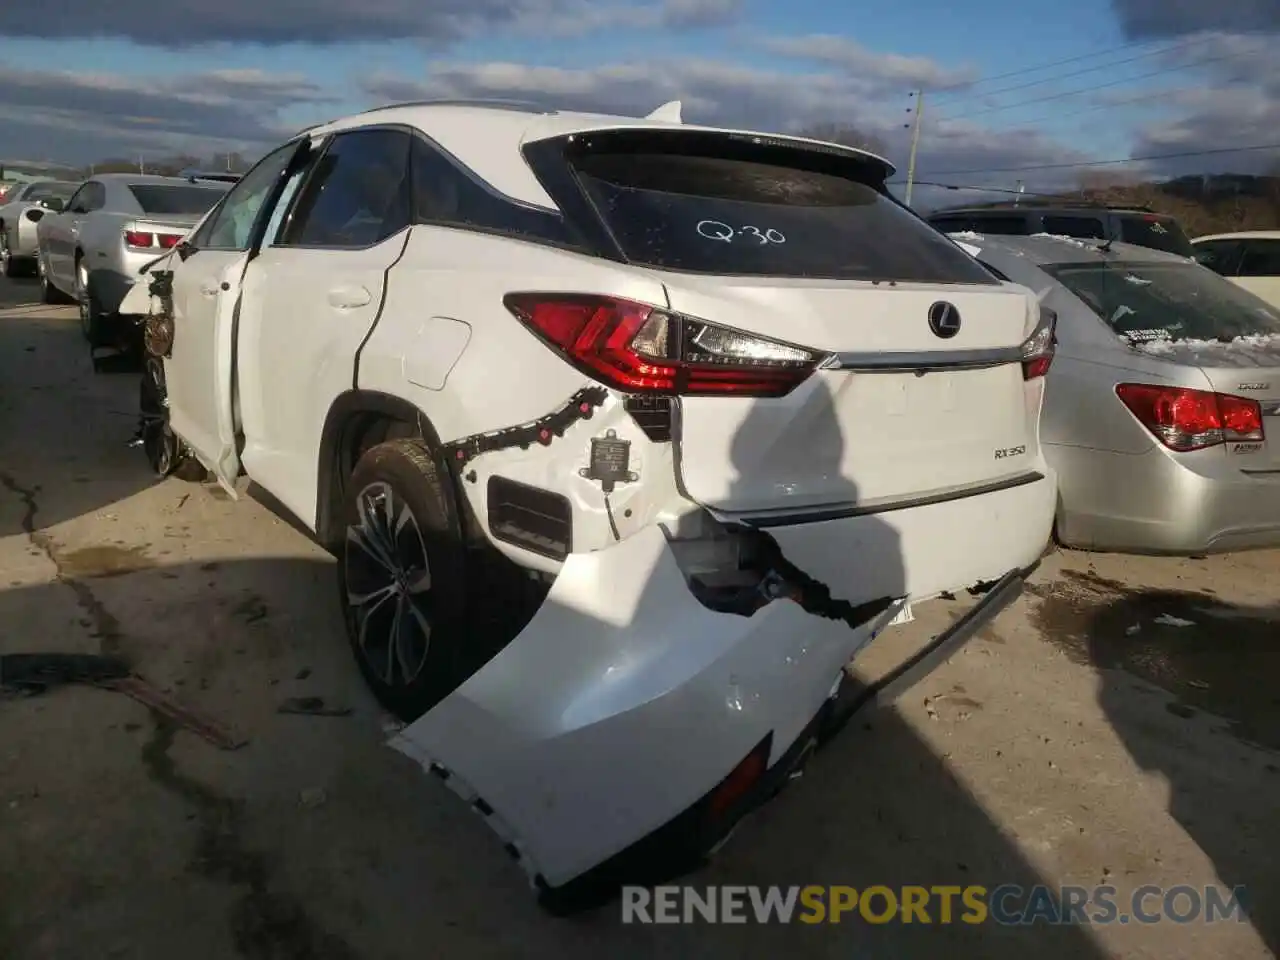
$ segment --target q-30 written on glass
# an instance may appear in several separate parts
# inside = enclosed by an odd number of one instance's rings
[[[723,222],[711,220],[701,220],[696,227],[698,234],[709,240],[731,243],[737,238],[752,238],[762,245],[786,243],[786,238],[780,231],[770,228],[763,231],[752,225],[746,225],[736,228]]]

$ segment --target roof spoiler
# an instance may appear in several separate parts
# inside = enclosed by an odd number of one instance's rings
[[[663,104],[647,115],[644,119],[678,124],[682,124],[682,103],[678,99]]]

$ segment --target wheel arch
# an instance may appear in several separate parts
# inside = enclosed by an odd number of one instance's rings
[[[317,495],[315,532],[320,543],[332,552],[337,549],[341,541],[341,521],[346,481],[360,456],[370,446],[388,439],[403,438],[420,438],[435,455],[441,450],[440,438],[429,417],[415,405],[400,397],[376,391],[353,389],[338,396],[330,406],[322,431],[318,457]],[[437,457],[438,464],[448,477],[451,490],[464,516],[466,499],[458,488],[455,473],[449,464]]]

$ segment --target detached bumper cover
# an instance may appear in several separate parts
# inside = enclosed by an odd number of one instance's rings
[[[688,824],[690,814],[752,751],[768,751],[768,772],[755,791],[758,802],[803,759],[819,728],[849,713],[836,696],[845,686],[844,666],[898,614],[896,602],[858,628],[808,613],[791,600],[774,600],[749,617],[711,611],[694,599],[660,529],[654,526],[607,550],[570,556],[540,611],[512,643],[450,696],[391,740],[391,745],[438,775],[484,816],[543,893],[616,871],[608,866],[643,859],[644,847],[714,841]],[[963,620],[892,678],[894,687],[858,691],[859,702],[889,695],[928,671],[1020,593],[1021,575],[1009,574]]]

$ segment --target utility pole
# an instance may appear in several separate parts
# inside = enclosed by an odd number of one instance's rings
[[[911,94],[916,99],[916,107],[907,109],[909,113],[914,112],[912,127],[912,135],[905,193],[905,206],[911,206],[916,164],[917,153],[924,107],[924,90],[920,89]]]
[[[141,153],[138,158],[138,171],[140,175],[145,174],[144,163]]]

